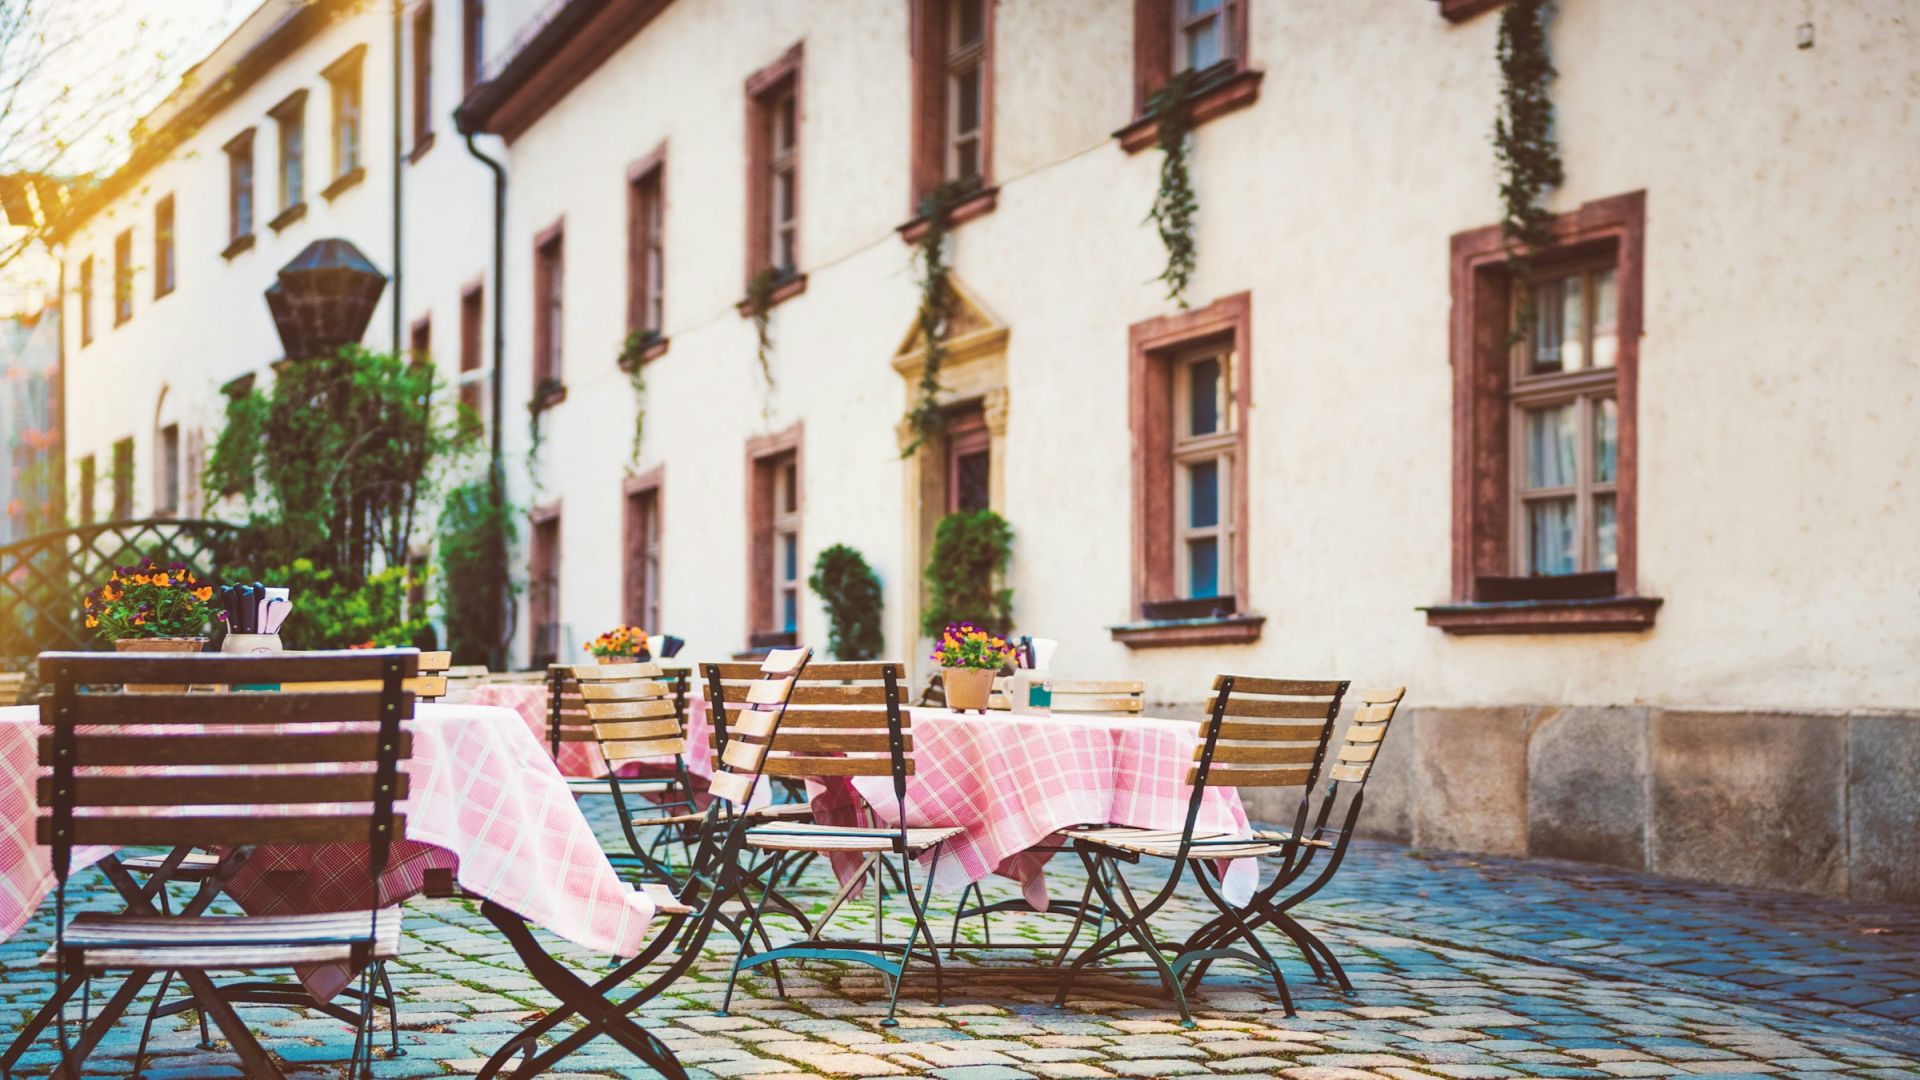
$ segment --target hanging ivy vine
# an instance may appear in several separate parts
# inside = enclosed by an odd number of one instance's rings
[[[973,191],[978,181],[947,180],[936,186],[921,202],[920,210],[927,224],[916,246],[914,260],[918,268],[917,279],[921,293],[916,326],[925,351],[916,404],[906,417],[915,437],[902,451],[902,458],[909,457],[943,426],[944,415],[937,400],[941,390],[940,369],[946,353],[945,330],[952,303],[946,242],[953,208]]]
[[[1184,310],[1189,306],[1185,295],[1196,265],[1195,222],[1198,204],[1189,173],[1189,135],[1192,127],[1191,95],[1199,75],[1191,69],[1178,74],[1148,100],[1148,113],[1154,118],[1162,159],[1157,190],[1148,220],[1155,225],[1167,254],[1166,265],[1156,279],[1166,284],[1168,297]]]
[[[770,330],[770,316],[773,294],[782,279],[780,272],[770,266],[759,269],[748,282],[747,307],[756,335],[756,354],[761,373],[770,393],[774,385],[771,363],[772,340]]]
[[[618,366],[626,373],[634,398],[636,415],[630,451],[630,463],[638,465],[645,427],[647,392],[644,370],[644,353],[663,338],[658,329],[630,331],[624,340],[618,360]]]
[[[1530,256],[1551,242],[1551,216],[1541,203],[1544,192],[1564,182],[1564,172],[1554,133],[1553,106],[1546,87],[1556,73],[1546,52],[1545,9],[1552,0],[1510,0],[1502,11],[1496,52],[1502,75],[1501,106],[1494,125],[1493,144],[1503,175],[1499,188],[1504,210],[1502,225],[1513,280],[1523,283],[1531,269]],[[1523,288],[1514,333],[1531,322],[1532,292]]]

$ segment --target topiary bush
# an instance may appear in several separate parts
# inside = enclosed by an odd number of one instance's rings
[[[516,590],[509,556],[517,539],[514,510],[503,501],[495,502],[488,481],[478,480],[457,486],[449,493],[440,516],[437,537],[446,639],[456,664],[485,664],[497,671],[504,669],[514,624],[513,600]]]
[[[949,623],[972,622],[994,633],[1005,634],[1012,623],[1013,591],[1002,583],[1010,561],[1012,530],[1006,521],[991,509],[947,514],[936,527],[932,551],[923,575],[928,588],[928,603],[922,615],[921,632],[936,637]]]
[[[809,587],[821,600],[829,619],[829,647],[835,657],[843,661],[868,660],[878,657],[884,649],[884,634],[882,626],[883,595],[880,580],[859,552],[845,544],[836,544],[820,552],[808,583]]]

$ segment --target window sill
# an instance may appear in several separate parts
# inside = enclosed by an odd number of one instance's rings
[[[1503,4],[1506,0],[1438,0],[1438,9],[1441,16],[1451,22],[1462,22],[1484,12],[1496,9]]]
[[[792,298],[804,293],[807,283],[807,275],[803,273],[793,273],[776,284],[769,297],[768,304],[769,310]],[[749,317],[752,313],[750,298],[742,298],[736,305],[736,309],[741,317]]]
[[[642,366],[658,359],[667,353],[671,340],[663,336],[658,336],[641,348],[634,357],[622,356],[617,363],[621,370],[630,373],[638,366]]]
[[[1112,639],[1133,648],[1144,648],[1251,643],[1259,640],[1265,620],[1264,616],[1255,613],[1211,618],[1147,621],[1109,627]]]
[[[531,413],[538,414],[554,407],[564,402],[567,397],[567,387],[563,384],[554,384],[536,391],[534,398],[529,402],[528,408]]]
[[[1257,100],[1259,87],[1264,75],[1261,70],[1242,70],[1212,86],[1193,94],[1190,103],[1192,126],[1196,127],[1217,117],[1250,106]],[[1159,134],[1157,121],[1151,115],[1143,115],[1113,133],[1124,151],[1131,154],[1154,147],[1157,143]]]
[[[949,228],[958,226],[992,212],[997,206],[998,186],[989,186],[981,189],[954,205],[948,216]],[[927,231],[929,220],[927,215],[921,213],[895,229],[905,243],[917,244]]]
[[[238,255],[253,248],[255,244],[255,236],[251,233],[234,238],[222,252],[222,258],[230,261]]]
[[[307,206],[304,201],[292,205],[284,209],[269,222],[269,227],[277,233],[283,230],[288,226],[302,219],[306,215]]]
[[[1642,632],[1652,628],[1663,599],[1647,597],[1613,597],[1598,599],[1566,599],[1447,604],[1421,608],[1426,613],[1428,624],[1450,634],[1465,635]]]
[[[365,178],[365,171],[364,167],[357,166],[333,180],[322,192],[322,196],[329,201],[332,201],[345,191],[359,184]]]
[[[416,164],[432,149],[435,139],[434,133],[429,131],[417,139],[407,157],[409,165]]]
[[[793,631],[764,631],[750,634],[747,648],[734,652],[731,657],[736,660],[762,660],[771,650],[797,647],[797,633]]]

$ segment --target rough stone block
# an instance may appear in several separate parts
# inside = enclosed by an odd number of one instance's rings
[[[1527,839],[1527,745],[1537,709],[1525,707],[1464,708],[1402,709],[1414,718],[1412,826],[1413,843],[1423,847],[1506,855],[1525,855]]]
[[[1643,870],[1647,864],[1646,842],[1649,795],[1648,709],[1641,707],[1573,707],[1544,711],[1528,746],[1528,853]]]
[[[1846,889],[1847,717],[1838,714],[1655,710],[1650,717],[1650,761],[1653,772],[1650,865],[1655,872],[1690,879],[1843,896]]]
[[[1859,900],[1920,902],[1920,713],[1870,713],[1851,716],[1849,724],[1848,819],[1850,835],[1849,883],[1852,897]]]

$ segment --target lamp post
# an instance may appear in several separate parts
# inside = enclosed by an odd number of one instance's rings
[[[276,281],[264,294],[288,359],[299,360],[333,355],[341,346],[361,341],[388,280],[350,241],[336,238],[315,241],[279,270]]]

